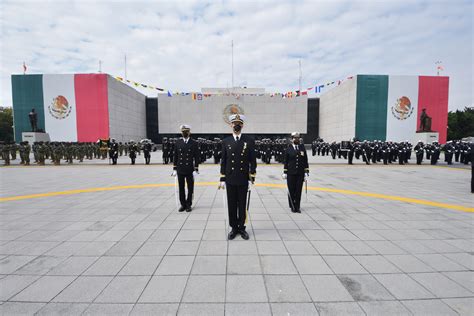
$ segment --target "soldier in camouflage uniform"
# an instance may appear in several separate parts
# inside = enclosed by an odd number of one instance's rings
[[[10,144],[10,148],[11,160],[16,160],[17,151],[18,149],[18,147],[14,142]]]
[[[0,141],[2,157],[4,161],[4,165],[8,166],[9,164],[10,166],[10,148],[9,144],[7,144],[2,141],[1,143]]]
[[[44,148],[44,152],[45,160],[50,158],[51,154],[51,143],[48,141],[43,144]]]
[[[37,161],[38,165],[45,165],[45,153],[46,149],[45,145],[41,140],[37,145]]]
[[[54,165],[60,165],[60,162],[64,154],[63,147],[64,146],[60,143],[55,143],[53,148],[52,149],[52,153],[53,161]]]
[[[31,164],[30,163],[29,155],[31,148],[28,149],[28,151],[27,151],[27,147],[29,147],[29,145],[27,141],[23,141],[25,142],[20,142],[19,148],[19,152],[21,161],[20,164],[27,165]]]
[[[23,158],[25,165],[30,165],[30,158],[31,146],[30,146],[28,141],[25,141],[23,147],[23,153],[24,157]]]
[[[77,158],[80,161],[78,162],[83,162],[83,161],[85,154],[85,144],[83,143],[78,143],[76,152]]]
[[[24,142],[20,142],[18,149],[19,149],[20,163],[20,164],[24,165],[25,164],[24,153]]]

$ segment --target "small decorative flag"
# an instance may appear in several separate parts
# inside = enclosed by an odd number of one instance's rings
[[[168,90],[167,95],[169,96],[167,97],[172,97],[172,93]]]
[[[24,74],[26,74],[27,68],[26,64],[24,63],[26,62],[23,62],[23,66]]]
[[[307,95],[307,91],[304,91],[300,94],[304,95]]]
[[[116,77],[117,80],[122,81],[123,81],[123,78],[121,77]]]
[[[197,98],[195,93],[192,93],[192,99],[194,100],[198,99]]]
[[[200,92],[198,95],[197,93],[197,98],[198,100],[202,100],[202,95]]]

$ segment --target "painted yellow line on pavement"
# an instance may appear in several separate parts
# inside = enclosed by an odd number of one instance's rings
[[[314,187],[308,186],[308,190],[350,195],[354,195],[389,200],[417,204],[450,209],[466,212],[474,212],[474,208],[461,205],[450,204],[426,200],[390,195],[376,193],[337,189],[318,187]],[[43,193],[37,194],[14,196],[0,198],[0,202],[14,201],[37,198],[85,193],[120,190],[131,189],[154,188],[165,187],[174,187],[175,183],[164,183],[160,184],[151,184],[131,185],[121,186],[105,187],[81,189]],[[256,183],[255,186],[260,187],[282,188],[286,188],[286,184],[268,183]],[[196,182],[195,186],[218,186],[219,182]]]

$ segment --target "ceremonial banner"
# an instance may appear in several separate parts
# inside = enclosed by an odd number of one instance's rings
[[[440,143],[446,143],[449,82],[449,77],[431,76],[397,76],[375,75],[357,75],[356,129],[355,136],[360,140],[375,140],[400,142],[401,141],[412,141],[419,126],[419,119],[423,108],[426,108],[426,112],[432,119],[432,130],[438,132]]]
[[[15,140],[20,141],[22,132],[31,130],[28,114],[34,107],[38,117],[37,128],[49,133],[51,141],[66,141],[95,142],[100,138],[109,138],[109,131],[108,84],[106,74],[69,74],[67,75],[12,75],[12,84],[14,110]]]

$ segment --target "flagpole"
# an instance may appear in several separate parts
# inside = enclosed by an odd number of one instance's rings
[[[442,66],[440,66],[442,62],[441,61],[437,61],[436,60],[435,65],[437,65],[437,76],[439,76],[440,72],[440,67]]]
[[[124,60],[124,77],[126,81],[127,79],[127,57],[125,53]]]
[[[232,92],[234,88],[234,50],[233,52],[234,48],[233,40],[232,39],[231,46],[231,51],[232,51],[231,55],[232,71]]]
[[[301,60],[299,60],[299,90],[301,93],[302,79],[302,75],[301,64]]]

